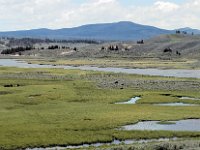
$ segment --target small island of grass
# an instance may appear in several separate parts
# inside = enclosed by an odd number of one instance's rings
[[[165,125],[171,125],[176,124],[176,122],[168,121],[161,121],[156,124]]]

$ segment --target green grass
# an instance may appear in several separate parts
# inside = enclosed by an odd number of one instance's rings
[[[169,91],[165,92],[161,91],[149,91],[139,92],[136,94],[141,95],[142,99],[141,98],[138,102],[137,100],[137,104],[151,104],[168,103],[177,103],[181,102],[191,104],[200,104],[200,101],[198,100],[183,100],[178,98],[181,97],[193,97],[198,99],[200,96],[199,92],[190,90],[188,91]]]
[[[108,58],[110,59],[104,58],[98,58],[88,59],[80,58],[78,59],[74,58],[72,59],[37,59],[27,60],[27,62],[35,64],[42,64],[61,65],[65,65],[80,66],[85,65],[103,67],[112,67],[131,68],[143,68],[143,69],[147,68],[151,68],[170,69],[199,69],[199,66],[194,65],[200,61],[196,59],[183,59],[185,58],[172,60],[149,59],[142,58],[137,60],[126,58]]]
[[[168,137],[200,137],[200,132],[179,132],[157,131],[119,131],[115,129],[123,125],[135,123],[142,120],[158,120],[162,121],[173,120],[177,120],[191,118],[200,118],[199,107],[163,107],[150,105],[152,103],[178,101],[173,95],[182,95],[187,96],[200,97],[199,92],[175,91],[171,92],[165,91],[140,91],[130,88],[121,89],[113,88],[104,88],[98,87],[96,83],[88,79],[88,76],[101,76],[106,77],[108,73],[88,71],[53,69],[24,69],[0,67],[0,149],[12,149],[30,147],[61,145],[65,145],[111,141],[115,138],[120,139],[132,139]],[[143,105],[115,105],[114,102],[126,101],[138,94],[144,99],[137,101]],[[123,78],[136,78],[146,80],[159,78],[165,80],[171,80],[171,78],[152,77],[132,75],[112,74],[111,75]],[[21,85],[12,87],[3,87],[8,84]],[[164,96],[160,94],[172,94],[172,96]]]
[[[176,124],[176,122],[166,121],[161,121],[156,124],[167,125],[171,125]]]

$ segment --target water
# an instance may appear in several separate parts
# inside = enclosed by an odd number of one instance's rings
[[[130,100],[126,102],[119,102],[115,104],[136,104],[136,102],[142,98],[139,97],[135,97]]]
[[[179,102],[181,103],[165,103],[159,104],[155,104],[153,105],[162,106],[200,106],[196,104],[191,104],[183,103]]]
[[[57,150],[72,149],[78,149],[82,148],[97,147],[95,148],[102,146],[116,145],[125,144],[129,144],[142,143],[157,142],[161,142],[174,141],[178,139],[176,138],[162,138],[158,139],[154,139],[144,140],[145,139],[139,140],[126,140],[122,141],[118,140],[114,140],[113,142],[107,143],[98,143],[90,144],[86,144],[75,146],[67,146],[63,147],[65,146],[61,147],[59,146],[55,147],[39,148],[28,148],[25,150]]]
[[[160,106],[200,106],[197,104],[190,104],[186,103],[178,102],[176,103],[167,103],[155,104],[153,105]],[[130,100],[126,102],[118,102],[114,104],[136,104],[137,101],[141,99],[141,97],[135,97]],[[192,100],[198,100],[200,99],[186,97],[182,97],[179,99],[185,100],[183,99]]]
[[[23,61],[19,61],[12,59],[0,59],[0,66],[11,67],[27,68],[63,68],[62,66],[56,67],[58,66],[46,65],[31,64],[26,63],[28,62]]]
[[[148,121],[140,122],[136,124],[128,125],[122,127],[121,130],[129,130],[127,131],[134,130],[156,130],[173,131],[195,131],[200,132],[200,119],[190,119],[188,120],[184,120],[176,121],[172,121],[176,124],[159,124],[159,121]]]
[[[88,66],[81,66],[77,67],[60,65],[60,66],[47,65],[29,64],[25,62],[21,61],[21,62],[11,59],[0,59],[0,66],[14,67],[27,68],[54,68],[73,69],[87,70],[98,71],[110,72],[119,73],[123,73],[134,74],[147,75],[158,76],[177,77],[196,78],[200,78],[200,70],[192,70],[174,69],[165,70],[155,69],[133,69],[115,68],[109,67],[105,68],[101,68]]]
[[[188,97],[182,97],[178,99],[185,100],[200,100],[200,99],[196,98]]]
[[[99,71],[110,72],[119,73],[123,73],[134,74],[147,75],[160,76],[177,77],[198,78],[200,78],[200,70],[174,70],[170,69],[170,70],[148,69],[134,69],[114,68],[110,67],[106,68],[102,68],[87,66],[81,66],[77,67],[69,66],[62,66],[64,65],[59,66],[47,65],[29,64],[23,61],[18,61],[10,59],[0,59],[0,66],[10,67],[29,68],[53,68],[74,69],[86,70]],[[182,131],[200,131],[200,119],[188,120],[177,121],[176,124],[168,125],[164,125],[158,124],[158,121],[152,121],[140,122],[136,124],[132,125],[123,126],[121,130],[161,130]],[[109,143],[103,143],[85,144],[77,146],[54,147],[44,148],[34,148],[32,149],[28,148],[25,150],[52,150],[56,149],[60,150],[65,149],[70,149],[87,148],[91,146],[93,147],[97,147],[105,145],[116,145],[123,144],[144,143],[151,142],[164,141],[168,141],[172,139],[165,138],[163,139],[139,140],[127,140],[123,141],[115,140],[113,142]],[[140,97],[135,97],[130,100],[130,101],[122,103],[120,104],[135,104],[138,99],[139,101]],[[173,103],[173,106],[182,105],[186,105],[186,104],[180,103]],[[190,106],[194,104],[187,104]]]

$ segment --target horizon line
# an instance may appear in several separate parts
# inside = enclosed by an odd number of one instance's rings
[[[111,24],[115,24],[124,22],[131,23],[144,26],[148,26],[155,27],[160,29],[167,30],[171,31],[181,29],[188,28],[196,30],[200,30],[200,29],[193,28],[189,27],[182,27],[174,29],[170,29],[162,28],[156,26],[145,24],[138,23],[131,21],[118,21],[114,22],[110,22],[94,23],[90,23],[77,26],[69,27],[53,28],[40,27],[36,28],[23,29],[15,30],[9,30],[1,31],[0,29],[0,32],[13,32],[24,31],[39,30],[51,30],[53,31],[63,29],[70,29],[86,26],[92,25],[96,25]]]

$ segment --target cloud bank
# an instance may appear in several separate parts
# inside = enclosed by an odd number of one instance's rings
[[[137,23],[146,24],[168,29],[173,29],[177,28],[184,27],[200,28],[200,0],[188,0],[183,3],[179,4],[174,2],[170,2],[166,0],[158,0],[151,4],[142,6],[143,5],[134,5],[134,3],[128,6],[121,4],[124,2],[121,0],[86,0],[83,2],[79,3],[74,0],[8,0],[0,0],[0,30],[16,30],[38,28],[50,28],[54,29],[59,28],[72,27],[81,25],[85,24],[100,23],[110,22],[125,21],[132,21]]]

